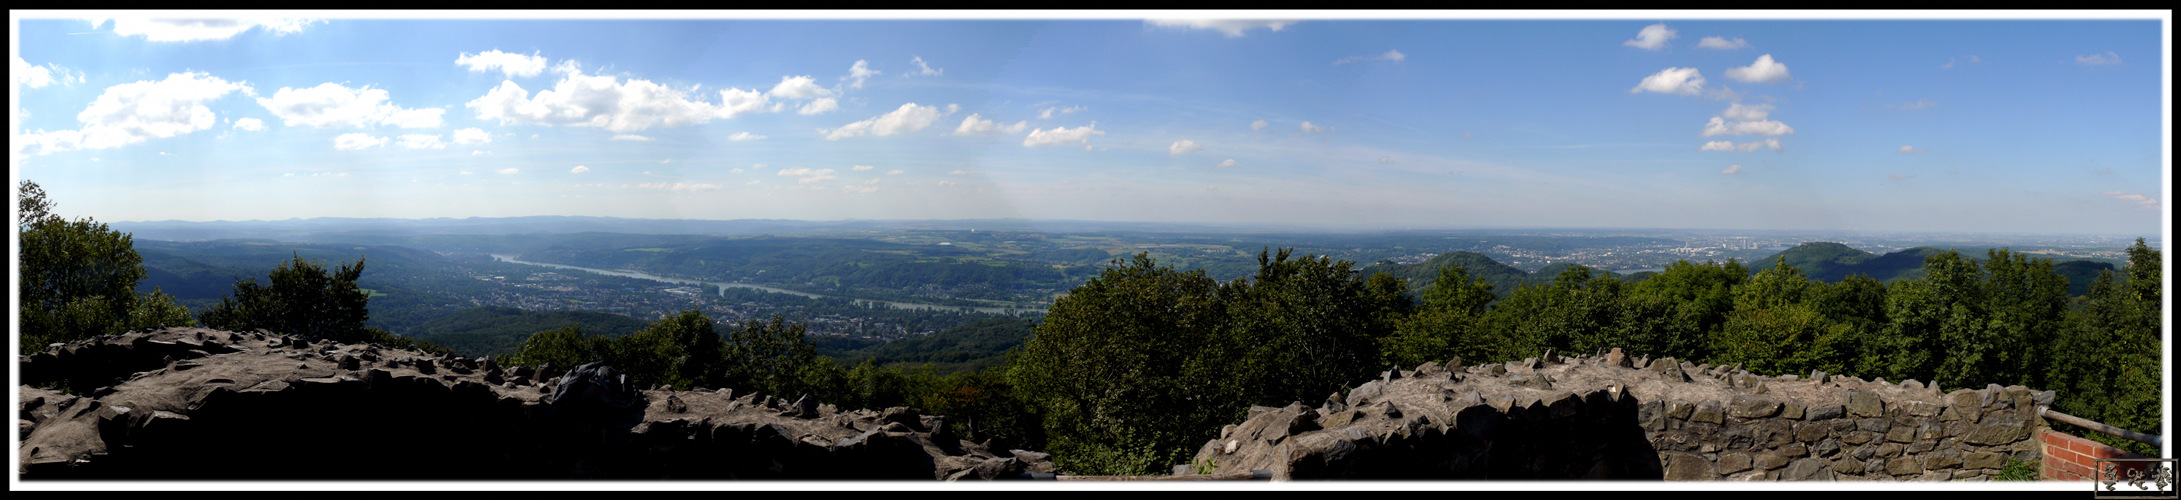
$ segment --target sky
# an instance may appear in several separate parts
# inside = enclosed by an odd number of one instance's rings
[[[324,217],[456,218],[555,215],[711,219],[1030,219],[1316,225],[1395,228],[1510,227],[1766,229],[2119,234],[2157,237],[2170,200],[2168,12],[2127,19],[1741,19],[1673,12],[1623,19],[1330,19],[1334,13],[1287,12],[1233,19],[1149,19],[1108,12],[1068,19],[890,19],[884,14],[832,19],[622,19],[578,13],[543,19],[452,18],[302,19],[263,14],[11,12],[11,173],[41,184],[61,215],[106,221],[253,220]]]

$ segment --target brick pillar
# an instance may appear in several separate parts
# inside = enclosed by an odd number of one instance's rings
[[[2094,460],[2100,458],[2149,458],[2130,453],[2087,439],[2048,429],[2041,430],[2039,439],[2043,456],[2041,476],[2045,480],[2068,481],[2094,481],[2098,476],[2098,465]],[[2145,470],[2145,462],[2129,463],[2116,463],[2116,470],[2124,482],[2129,469]]]

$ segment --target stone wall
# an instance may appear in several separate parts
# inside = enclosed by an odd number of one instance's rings
[[[63,387],[69,392],[19,386],[19,476],[27,480],[106,478],[169,479],[505,479],[615,478],[722,479],[992,479],[1053,470],[1045,454],[1022,450],[996,450],[957,438],[943,417],[918,415],[905,409],[841,411],[808,398],[788,399],[726,391],[677,391],[568,385],[537,377],[525,367],[502,369],[486,360],[437,357],[414,351],[190,327],[98,338],[59,346],[18,359],[26,381]]]
[[[1427,363],[1412,370],[1390,370],[1345,394],[1334,394],[1314,407],[1299,402],[1284,408],[1254,408],[1244,422],[1226,428],[1197,452],[1195,464],[1221,473],[1271,468],[1278,478],[1440,478],[1529,479],[1564,478],[1702,480],[1838,480],[1905,481],[1985,480],[1997,475],[2009,456],[2036,462],[2039,451],[2032,437],[2046,427],[2036,408],[2050,404],[2054,393],[1999,386],[1945,392],[1912,380],[1896,384],[1823,374],[1762,376],[1735,367],[1699,365],[1672,359],[1631,359],[1617,351],[1599,356],[1564,358],[1553,356],[1479,366]]]

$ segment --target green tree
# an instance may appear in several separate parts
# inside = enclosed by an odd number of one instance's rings
[[[1856,274],[1832,284],[1813,284],[1808,296],[1809,304],[1828,321],[1841,326],[1843,336],[1838,343],[1835,362],[1842,368],[1836,373],[1873,378],[1884,372],[1894,352],[1881,348],[1880,341],[1887,323],[1887,285],[1866,275]]]
[[[508,364],[538,367],[550,363],[557,367],[570,368],[584,363],[606,360],[612,353],[611,339],[601,336],[585,336],[579,323],[563,327],[537,332],[527,338],[504,361]]]
[[[1383,356],[1397,366],[1415,366],[1427,361],[1445,361],[1457,355],[1472,363],[1482,361],[1491,342],[1482,338],[1477,325],[1488,305],[1493,300],[1492,285],[1481,279],[1471,279],[1463,268],[1456,264],[1440,268],[1438,277],[1424,291],[1423,304],[1415,312],[1396,323],[1393,334],[1386,338],[1381,347]]]
[[[292,260],[278,265],[269,275],[269,284],[261,284],[252,279],[238,279],[231,294],[203,314],[202,319],[207,327],[242,331],[262,329],[276,333],[345,342],[370,341],[387,335],[364,327],[368,314],[368,296],[356,283],[364,269],[363,257],[329,272],[320,262],[306,260],[297,255]]]
[[[1787,265],[1782,257],[1773,268],[1760,272],[1735,291],[1734,308],[1712,345],[1712,362],[1719,364],[1739,363],[1750,372],[1771,375],[1803,373],[1813,370],[1840,372],[1844,366],[1838,352],[1848,333],[1847,327],[1829,321],[1808,300],[1822,283],[1810,281],[1798,268]]]
[[[63,342],[142,329],[193,325],[197,322],[171,297],[156,289],[148,294],[135,293],[136,284],[147,275],[129,234],[115,231],[87,217],[69,222],[49,212],[53,206],[37,183],[26,180],[19,185],[19,239],[21,247],[18,254],[20,343],[27,349],[35,349],[51,342]]]
[[[786,398],[796,398],[812,389],[803,385],[804,373],[815,361],[816,349],[805,339],[806,325],[802,323],[788,324],[783,317],[776,316],[770,321],[748,321],[731,333],[730,342],[725,345],[725,380],[731,387],[746,388]]]
[[[1281,249],[1275,257],[1269,250],[1258,255],[1260,269],[1254,280],[1231,282],[1220,290],[1227,305],[1224,335],[1225,351],[1235,353],[1230,376],[1240,381],[1238,411],[1250,404],[1279,405],[1294,401],[1314,401],[1344,387],[1370,377],[1386,367],[1379,350],[1379,341],[1390,334],[1393,326],[1382,318],[1409,301],[1404,295],[1371,288],[1366,280],[1357,278],[1351,262],[1321,257],[1290,258],[1293,249]]]
[[[1731,259],[1723,263],[1692,264],[1686,261],[1678,261],[1669,265],[1660,273],[1633,285],[1623,303],[1625,336],[1634,352],[1685,359],[1708,359],[1710,338],[1722,327],[1733,308],[1734,289],[1745,284],[1751,275],[1741,263]]]
[[[1218,283],[1197,270],[1183,272],[1158,264],[1141,252],[1128,262],[1117,260],[1103,272],[1056,301],[1024,346],[1011,358],[1008,379],[1032,411],[1041,416],[1054,456],[1063,469],[1079,474],[1148,474],[1159,464],[1173,464],[1204,439],[1205,429],[1215,429],[1237,416],[1232,407],[1239,384],[1233,381],[1247,375],[1226,372],[1233,347],[1215,341],[1226,319]]]
[[[2131,249],[2125,283],[2112,271],[2101,272],[2091,284],[2080,306],[2068,312],[2063,329],[2052,340],[2045,376],[2050,388],[2061,394],[2053,406],[2061,412],[2132,430],[2154,432],[2162,426],[2161,409],[2168,396],[2163,392],[2160,354],[2162,350],[2161,255],[2139,239]],[[2082,436],[2140,454],[2155,455],[2159,451],[2142,443],[2093,432],[2080,432]]]
[[[697,310],[692,309],[662,319],[633,334],[616,339],[614,351],[618,357],[610,363],[630,374],[632,378],[641,388],[663,383],[677,390],[689,390],[697,386],[722,387],[726,380],[727,352],[710,319]]]

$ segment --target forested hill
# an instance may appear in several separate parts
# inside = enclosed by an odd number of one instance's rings
[[[483,307],[460,310],[425,322],[407,336],[437,343],[467,356],[487,356],[514,353],[523,340],[535,333],[579,324],[584,335],[614,337],[630,334],[643,329],[649,322],[618,314],[589,311],[529,311],[506,307]]]
[[[1452,252],[1437,255],[1423,262],[1412,264],[1400,264],[1389,262],[1382,262],[1362,268],[1358,274],[1365,277],[1381,272],[1406,281],[1408,293],[1416,297],[1437,278],[1440,269],[1450,265],[1459,265],[1474,279],[1480,279],[1492,285],[1494,293],[1503,297],[1522,285],[1549,283],[1564,270],[1577,264],[1573,263],[1558,263],[1547,266],[1534,273],[1525,272],[1520,269],[1500,263],[1485,255],[1471,252]],[[1592,275],[1597,277],[1618,276],[1611,273],[1593,269]]]
[[[1744,263],[1751,274],[1770,268],[1776,260],[1784,258],[1787,264],[1796,268],[1812,279],[1827,282],[1838,282],[1852,275],[1864,275],[1883,282],[1923,277],[1923,264],[1928,256],[1944,253],[1949,250],[1935,247],[1916,247],[1884,254],[1876,254],[1832,242],[1811,242],[1796,246],[1754,262]],[[2084,259],[2055,261],[2053,270],[2068,280],[2070,295],[2079,296],[2087,293],[2090,284],[2102,270],[2119,270],[2111,263]],[[1980,262],[1987,257],[1986,249],[1957,249],[1964,257]]]

